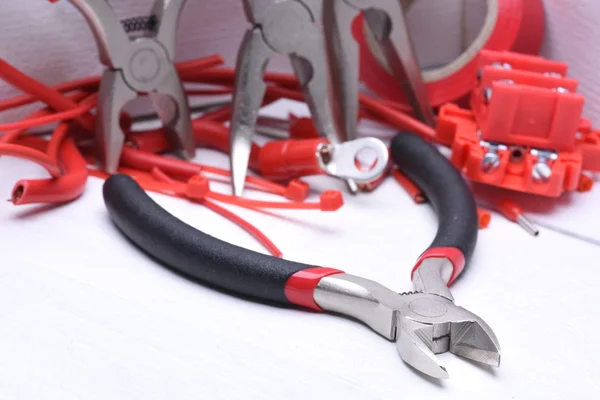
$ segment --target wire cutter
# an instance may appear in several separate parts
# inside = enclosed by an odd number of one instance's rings
[[[107,172],[113,173],[117,170],[125,136],[120,125],[120,112],[124,105],[141,94],[148,95],[168,132],[173,145],[184,158],[192,158],[195,154],[195,144],[187,98],[174,64],[177,25],[181,11],[187,0],[156,0],[153,7],[153,24],[141,24],[150,29],[143,35],[130,36],[112,8],[106,0],[69,0],[84,16],[93,32],[98,45],[100,60],[107,67],[102,76],[99,92],[96,135],[101,158]]]
[[[337,129],[344,134],[343,140],[353,140],[356,136],[356,124],[359,106],[358,96],[359,88],[359,52],[358,45],[351,32],[351,27],[355,18],[362,12],[364,17],[373,52],[379,56],[402,86],[417,117],[430,126],[434,126],[435,118],[427,97],[427,92],[409,34],[402,5],[403,1],[397,0],[331,0],[323,2],[323,18],[330,68],[332,87],[335,100],[333,103]]]
[[[448,373],[434,354],[449,352],[489,365],[498,366],[500,362],[500,346],[494,333],[484,320],[462,307],[456,306],[448,287],[460,274],[474,251],[478,230],[478,218],[473,195],[459,173],[434,147],[413,134],[399,134],[392,142],[391,153],[397,167],[420,186],[438,214],[439,223],[438,232],[431,246],[422,254],[412,272],[412,279],[417,292],[400,294],[376,282],[329,268],[316,267],[269,256],[235,246],[199,231],[173,216],[159,206],[130,177],[115,174],[104,183],[103,192],[105,204],[114,223],[140,249],[178,272],[221,289],[258,300],[288,305],[295,305],[345,315],[363,322],[385,338],[394,341],[402,359],[417,370],[436,378],[448,378]]]
[[[258,114],[265,93],[266,85],[263,79],[263,74],[270,59],[278,54],[288,55],[300,84],[318,132],[332,143],[337,144],[344,141],[335,128],[328,90],[328,73],[323,34],[321,29],[322,13],[322,0],[244,0],[246,16],[252,26],[246,33],[241,44],[237,59],[236,83],[233,95],[233,106],[230,130],[230,154],[233,188],[234,194],[240,196],[243,191],[250,153],[252,136],[255,131]],[[356,192],[355,185],[350,182],[351,189]]]

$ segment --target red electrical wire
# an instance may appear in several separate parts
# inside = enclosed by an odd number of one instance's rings
[[[0,124],[0,131],[4,131],[28,129],[64,120],[75,119],[83,115],[96,106],[95,101],[89,100],[90,102],[76,107],[70,110],[52,114],[41,117],[28,119],[12,123]],[[95,98],[98,95],[94,94],[90,96]]]
[[[224,63],[224,59],[219,55],[211,55],[200,59],[177,63],[176,67],[183,80],[188,75],[192,76],[202,69],[214,67]],[[66,93],[74,90],[97,91],[99,86],[100,80],[100,76],[95,76],[67,82],[48,88],[57,93]],[[28,92],[28,95],[23,95],[2,101],[0,101],[0,111],[8,109],[22,106],[33,103],[40,100],[46,102],[39,98],[38,94],[33,94]],[[4,62],[0,66],[0,71],[2,66],[9,65]],[[61,109],[53,106],[52,108]],[[44,93],[49,94],[49,92]]]
[[[16,139],[27,131],[27,128],[18,129],[7,132],[4,135],[0,136],[0,143],[9,143],[15,141]],[[45,108],[47,109],[40,110],[26,117],[24,120],[28,120],[35,119],[49,115],[54,111],[50,108]],[[69,99],[78,102],[84,98],[89,95],[89,93],[83,92],[77,92],[70,96],[69,95]]]
[[[12,85],[33,96],[37,99],[45,103],[49,106],[59,111],[69,111],[72,109],[77,108],[77,104],[69,99],[59,92],[30,77],[17,69],[0,58],[0,77]],[[76,119],[78,123],[87,130],[93,131],[95,123],[92,115],[86,114]]]
[[[62,171],[60,167],[55,160],[51,159],[48,155],[42,152],[22,145],[6,143],[0,143],[0,155],[11,156],[20,158],[34,162],[45,168],[51,176],[56,177],[60,176]]]
[[[219,168],[190,162],[178,159],[170,158],[137,150],[132,148],[124,147],[122,152],[121,161],[122,165],[133,168],[150,171],[155,167],[159,168],[169,175],[177,179],[188,180],[193,176],[203,172],[210,173],[230,177],[231,175],[229,171]],[[264,179],[248,176],[247,182],[262,188],[274,194],[280,195],[284,195],[286,190],[283,186],[274,183]]]
[[[222,89],[189,89],[185,91],[188,96],[209,96],[220,95],[231,94],[232,90],[229,88],[224,88]]]
[[[282,257],[282,253],[272,241],[258,229],[253,225],[247,221],[230,211],[207,199],[203,198],[204,199],[195,199],[193,200],[203,205],[239,226],[251,235],[269,251],[274,257]],[[174,184],[178,182],[171,178],[158,168],[153,168],[151,174],[157,180],[165,183]]]
[[[71,201],[77,198],[83,193],[87,180],[88,175],[86,162],[79,151],[74,141],[71,137],[66,137],[61,144],[58,157],[59,155],[60,162],[65,171],[63,175],[57,177],[46,179],[37,179],[21,180],[15,184],[12,193],[12,204],[19,205],[37,203],[61,203]],[[20,144],[27,145],[42,146],[48,143],[42,139],[30,137],[24,137],[19,140]],[[62,129],[62,126],[67,124],[62,124],[56,129]]]
[[[205,196],[225,203],[247,208],[257,208],[280,209],[310,210],[321,210],[321,203],[296,202],[275,202],[255,200],[219,193],[213,192],[211,191]]]

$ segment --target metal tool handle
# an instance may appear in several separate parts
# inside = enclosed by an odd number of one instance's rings
[[[110,216],[119,229],[134,243],[147,253],[173,269],[186,275],[225,290],[257,299],[284,304],[298,304],[290,294],[290,278],[302,271],[309,270],[315,272],[315,277],[332,270],[310,266],[269,256],[233,245],[206,234],[186,224],[169,213],[152,200],[133,179],[124,175],[114,175],[107,180],[103,187],[103,197]],[[312,289],[310,295],[312,300]]]
[[[456,253],[452,255],[452,249],[459,251],[462,256],[462,266],[455,265],[455,269],[461,270],[471,257],[475,248],[478,232],[478,221],[476,205],[472,192],[460,174],[444,156],[431,144],[414,134],[410,133],[399,133],[393,140],[391,144],[391,152],[392,158],[399,169],[423,191],[437,213],[439,225],[437,233],[429,248],[421,257],[447,257],[451,259],[456,258]]]

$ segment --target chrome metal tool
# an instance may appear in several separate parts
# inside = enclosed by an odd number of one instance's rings
[[[174,146],[184,158],[192,158],[195,153],[195,144],[187,98],[174,64],[177,25],[181,11],[187,0],[156,0],[153,7],[152,16],[148,19],[130,19],[122,23],[106,0],[69,0],[84,16],[91,28],[98,45],[100,60],[107,67],[102,76],[99,92],[96,133],[104,169],[111,173],[116,172],[125,138],[120,123],[120,111],[126,103],[140,95],[148,95],[169,134]],[[143,34],[133,35],[132,30],[143,29]]]
[[[241,45],[237,59],[236,84],[234,91],[232,117],[230,128],[230,155],[233,186],[234,194],[240,196],[243,191],[250,153],[251,140],[256,128],[256,123],[266,88],[263,76],[269,60],[278,54],[288,55],[300,84],[318,132],[335,144],[345,141],[335,127],[328,93],[328,73],[323,34],[321,27],[323,1],[319,0],[244,0],[245,10],[248,19],[252,26],[246,33]],[[349,180],[349,187],[354,191],[358,190],[355,183]]]

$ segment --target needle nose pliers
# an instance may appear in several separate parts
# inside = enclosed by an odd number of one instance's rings
[[[417,293],[400,294],[376,282],[335,269],[312,266],[268,256],[229,244],[197,230],[174,217],[158,205],[129,177],[116,174],[105,182],[103,189],[104,202],[114,223],[129,239],[144,251],[174,269],[208,284],[259,300],[343,314],[361,321],[386,338],[395,341],[401,359],[418,370],[435,378],[448,378],[448,373],[434,354],[448,352],[486,364],[498,366],[500,362],[500,347],[494,332],[481,318],[464,308],[456,306],[448,287],[460,274],[473,253],[477,239],[478,223],[475,201],[463,178],[434,147],[414,134],[402,133],[396,136],[391,145],[392,157],[398,168],[421,188],[438,214],[439,225],[437,234],[431,246],[422,254],[411,274]]]

